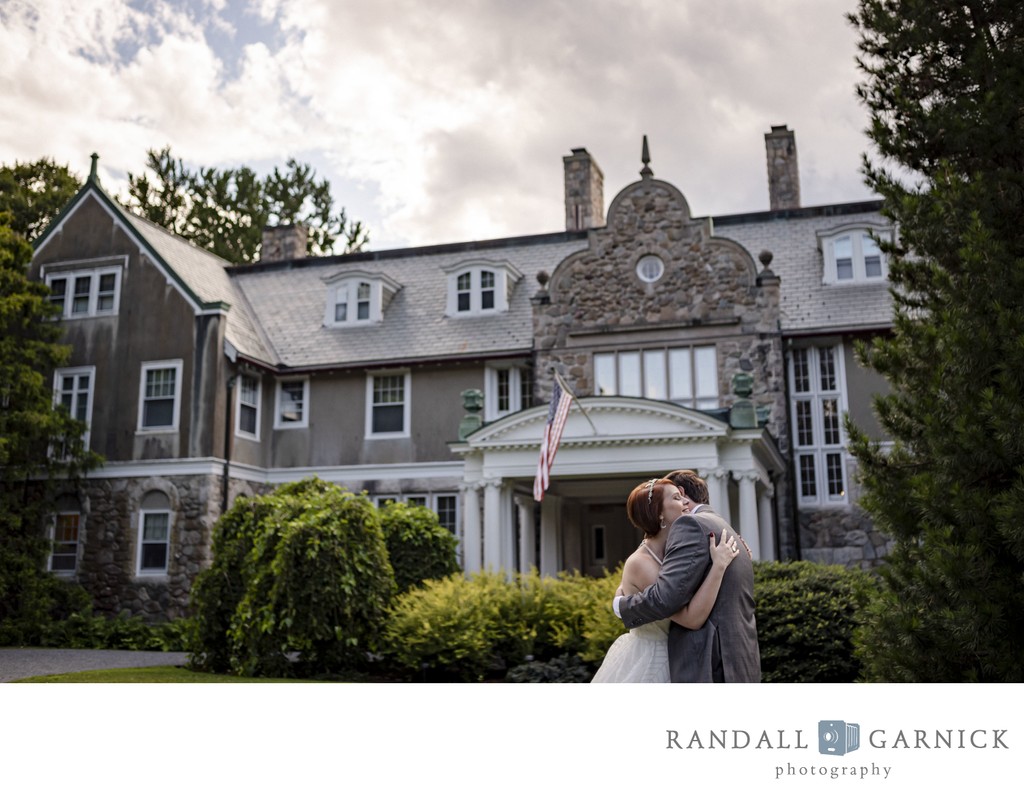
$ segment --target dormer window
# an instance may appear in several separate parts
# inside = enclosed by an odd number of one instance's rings
[[[867,226],[847,226],[818,234],[823,258],[823,283],[831,285],[860,284],[883,282],[887,276],[888,270],[886,258],[876,238],[870,233]]]
[[[346,271],[325,279],[328,287],[327,305],[324,324],[330,327],[363,325],[380,322],[383,318],[383,312],[394,295],[400,288],[398,284],[383,274],[371,275],[361,272]]]
[[[507,311],[512,288],[523,275],[507,262],[488,262],[463,262],[447,270],[449,289],[447,313],[450,316],[470,316],[487,315]]]

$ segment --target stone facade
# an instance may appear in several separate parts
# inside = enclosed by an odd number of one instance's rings
[[[798,518],[802,545],[801,552],[803,560],[827,564],[833,564],[870,569],[877,567],[892,548],[892,541],[875,527],[870,518],[862,509],[855,505],[839,509],[802,509]]]
[[[150,477],[85,479],[75,495],[83,515],[84,531],[81,536],[76,580],[91,594],[96,611],[113,616],[124,612],[154,620],[179,618],[188,615],[191,587],[197,575],[210,564],[212,528],[221,512],[223,477],[218,475],[161,476]],[[171,513],[167,574],[159,575],[139,575],[138,570],[140,524],[140,507],[153,492],[164,497]],[[230,485],[231,502],[239,496],[253,496],[270,491],[273,487],[232,479]]]
[[[565,259],[554,272],[547,287],[534,300],[537,393],[541,400],[549,399],[554,371],[572,383],[578,395],[595,394],[593,354],[597,350],[628,345],[628,340],[652,339],[681,344],[715,344],[718,350],[721,403],[726,408],[733,402],[730,380],[740,371],[754,376],[753,402],[769,413],[769,424],[781,446],[786,442],[785,430],[777,428],[785,418],[784,370],[778,328],[778,282],[771,274],[760,278],[750,254],[736,243],[712,236],[708,220],[690,220],[688,205],[678,190],[666,183],[647,178],[626,188],[611,204],[608,228],[592,233],[588,248]],[[637,261],[647,255],[657,255],[666,267],[663,277],[648,284],[636,272]]]

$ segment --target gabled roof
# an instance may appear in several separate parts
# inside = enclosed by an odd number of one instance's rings
[[[530,300],[541,289],[536,274],[542,270],[548,273],[566,256],[586,247],[586,234],[557,233],[538,236],[306,259],[231,269],[232,279],[250,303],[273,351],[285,367],[301,371],[322,368],[404,364],[440,359],[453,360],[501,356],[525,356],[533,351],[533,315]],[[385,277],[400,287],[384,309],[382,322],[338,328],[324,326],[328,281],[344,270]],[[510,293],[508,311],[476,316],[446,316],[447,271],[455,266],[470,267],[474,261],[491,270],[505,262],[513,276],[521,274]]]
[[[226,270],[228,262],[122,207],[105,192],[94,176],[90,177],[72,200],[37,239],[34,246],[38,252],[52,235],[60,230],[69,217],[88,199],[95,199],[125,231],[191,304],[197,315],[224,311],[227,317],[226,338],[238,351],[268,364],[276,364],[276,359],[266,346],[248,303],[232,282]]]

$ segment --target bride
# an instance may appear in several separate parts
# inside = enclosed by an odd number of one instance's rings
[[[608,651],[592,682],[670,682],[667,643],[670,620],[690,629],[698,629],[704,624],[716,600],[724,572],[739,552],[736,536],[727,539],[724,531],[718,544],[712,535],[709,542],[712,565],[705,579],[689,603],[670,618],[640,626],[617,638]],[[675,520],[692,509],[694,504],[671,480],[655,478],[639,485],[631,492],[627,500],[627,511],[630,521],[645,533],[642,543],[626,560],[618,595],[628,595],[642,591],[657,580],[670,527]]]

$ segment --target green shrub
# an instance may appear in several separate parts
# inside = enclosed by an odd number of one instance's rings
[[[549,661],[531,661],[515,667],[508,672],[506,678],[507,682],[524,683],[587,683],[593,678],[593,670],[588,666],[576,655],[563,654]]]
[[[112,649],[152,651],[186,651],[191,619],[178,619],[150,625],[140,616],[131,616],[126,612],[114,618],[94,615],[89,611],[82,611],[51,625],[39,644],[46,647],[89,649]]]
[[[489,572],[425,582],[423,586],[401,595],[394,603],[385,634],[388,655],[405,669],[407,676],[444,681],[474,681],[504,677],[509,671],[532,661],[535,665],[519,676],[535,676],[528,672],[542,669],[541,665],[568,655],[577,655],[584,667],[603,658],[606,648],[624,629],[611,610],[611,602],[619,577],[590,578],[574,573],[552,578],[533,574],[509,576]],[[606,628],[606,612],[619,627],[616,633]]]
[[[364,497],[314,478],[284,485],[267,496],[238,500],[215,529],[213,565],[197,578],[192,601],[196,619],[191,660],[196,667],[248,676],[322,676],[363,665],[376,645],[396,587],[376,508]]]
[[[13,538],[0,537],[0,646],[38,646],[47,644],[45,639],[56,624],[79,612],[91,610],[91,600],[83,587],[44,570],[45,558],[50,543],[43,544],[41,553],[22,537]]]
[[[858,678],[860,667],[854,653],[853,637],[864,616],[864,611],[876,586],[876,580],[868,573],[839,566],[791,561],[755,563],[756,616],[762,664],[762,682],[810,683],[853,682]]]
[[[459,571],[456,553],[457,540],[449,531],[441,526],[435,513],[426,507],[390,502],[381,511],[380,516],[384,539],[393,570],[398,592],[404,592],[426,580],[444,578]]]

